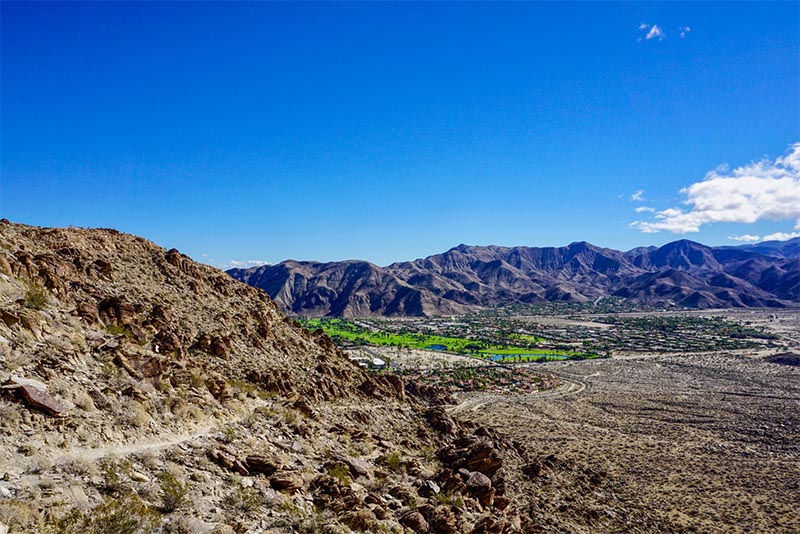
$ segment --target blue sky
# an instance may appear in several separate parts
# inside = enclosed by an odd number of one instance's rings
[[[215,265],[252,261],[365,259],[381,264],[438,253],[458,244],[557,246],[580,240],[621,249],[687,238],[710,244],[732,244],[800,232],[800,79],[800,3],[781,3],[201,3],[1,3],[0,215],[13,221],[46,226],[112,227],[143,236]]]

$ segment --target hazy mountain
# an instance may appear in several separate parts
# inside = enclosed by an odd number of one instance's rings
[[[791,258],[795,258],[800,257],[800,236],[786,241],[765,241],[760,243],[733,247],[720,247],[725,249],[730,248],[755,252],[760,254]]]
[[[457,313],[477,307],[520,302],[585,302],[604,296],[622,297],[637,303],[661,306],[716,307],[786,306],[798,303],[799,278],[796,240],[769,243],[764,246],[710,247],[688,240],[679,240],[660,247],[639,247],[626,252],[603,248],[584,242],[576,242],[564,247],[513,247],[460,245],[440,254],[381,267],[366,262],[352,261],[326,263],[286,261],[276,265],[228,271],[233,277],[266,290],[286,313],[319,316],[363,316],[367,315],[414,316]]]

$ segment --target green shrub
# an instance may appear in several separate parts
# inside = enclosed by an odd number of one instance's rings
[[[116,336],[123,336],[130,340],[134,337],[133,333],[130,327],[126,325],[111,324],[106,327],[106,331],[110,334]]]
[[[346,485],[350,483],[350,478],[349,471],[348,467],[341,463],[337,463],[333,464],[327,469],[328,475],[336,479],[342,483]]]
[[[102,478],[98,488],[101,492],[111,495],[126,494],[130,492],[130,487],[123,477],[123,475],[129,472],[131,468],[130,462],[126,460],[116,461],[110,458],[107,458],[101,461],[100,466],[101,474]]]
[[[388,453],[384,456],[384,460],[387,466],[391,471],[397,472],[401,469],[402,463],[402,456],[398,451]]]
[[[159,474],[159,481],[162,492],[162,510],[168,513],[175,511],[183,504],[186,498],[187,490],[186,484],[181,483],[171,472],[165,471]]]
[[[25,293],[25,302],[27,307],[39,310],[43,309],[46,305],[48,301],[48,291],[42,286],[33,282]]]
[[[258,490],[237,485],[232,491],[224,497],[221,504],[225,508],[228,515],[233,518],[237,518],[251,515],[266,503],[263,496]]]
[[[58,519],[48,521],[50,525],[42,531],[72,534],[142,534],[149,533],[160,524],[160,516],[157,511],[150,507],[137,496],[129,496],[124,499],[118,499],[107,497],[101,505],[85,513],[75,510]]]

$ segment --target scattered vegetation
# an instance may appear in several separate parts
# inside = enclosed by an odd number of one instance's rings
[[[186,485],[180,482],[174,474],[168,471],[165,471],[159,474],[159,483],[162,493],[162,511],[170,513],[178,509],[185,501],[187,493],[187,489]]]
[[[349,469],[343,463],[337,462],[328,467],[327,471],[328,475],[336,479],[340,482],[345,485],[350,485],[350,478]]]
[[[384,457],[384,460],[388,468],[393,472],[397,472],[401,469],[402,465],[402,458],[401,454],[397,451],[387,453]]]
[[[248,515],[252,514],[265,504],[264,498],[261,493],[254,489],[242,486],[235,483],[233,488],[223,499],[221,504],[224,509],[228,511],[232,518],[238,518],[244,515]]]
[[[149,506],[137,496],[129,495],[122,499],[107,497],[101,505],[85,513],[75,509],[61,518],[51,518],[47,522],[50,526],[41,530],[45,532],[54,532],[70,534],[142,534],[150,532],[160,524],[161,517],[157,510]]]
[[[129,340],[133,340],[134,335],[130,327],[127,325],[110,324],[106,327],[106,331],[110,334],[114,336],[120,337],[124,337]]]
[[[130,489],[129,483],[125,480],[125,476],[131,471],[132,466],[129,460],[125,460],[117,461],[111,458],[105,458],[100,462],[101,480],[98,489],[105,494],[113,496],[129,493]]]
[[[25,303],[27,307],[39,310],[43,309],[48,304],[48,292],[44,287],[37,283],[32,283],[25,292]]]

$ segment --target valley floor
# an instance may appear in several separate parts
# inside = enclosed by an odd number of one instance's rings
[[[534,365],[562,379],[562,386],[555,391],[508,397],[467,394],[453,410],[460,418],[498,429],[525,444],[531,457],[549,455],[602,474],[617,497],[675,529],[692,532],[745,533],[800,533],[800,516],[796,515],[800,490],[800,368],[772,363],[762,359],[729,354],[698,354],[643,357]],[[602,532],[601,517],[615,512],[589,484],[582,495],[562,493],[559,498],[579,502],[589,516],[598,516],[598,528],[586,532]],[[541,488],[540,500],[558,497],[557,488]]]

